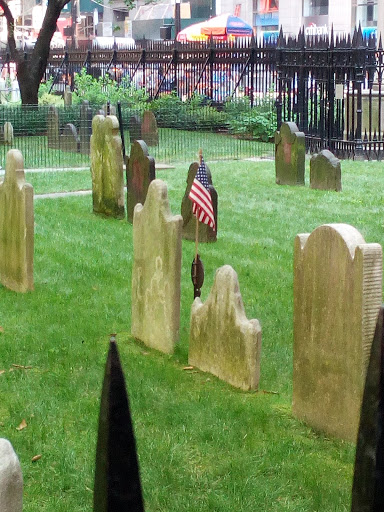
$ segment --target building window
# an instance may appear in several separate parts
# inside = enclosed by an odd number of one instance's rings
[[[329,0],[304,0],[303,9],[303,16],[306,17],[311,16],[328,15]]]
[[[377,18],[378,0],[356,0],[356,26],[360,23],[362,27],[377,27]]]

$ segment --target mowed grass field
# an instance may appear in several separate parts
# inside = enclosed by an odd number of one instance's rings
[[[118,332],[117,339],[129,394],[147,512],[250,511],[340,512],[349,510],[355,448],[353,444],[330,439],[294,418],[291,411],[292,389],[293,242],[297,233],[310,232],[322,223],[345,222],[357,227],[367,242],[384,243],[383,192],[384,164],[376,162],[342,162],[343,191],[339,193],[275,185],[273,161],[208,162],[219,197],[218,243],[199,245],[206,276],[201,299],[207,298],[217,268],[229,263],[238,274],[247,317],[260,319],[262,329],[261,379],[259,392],[242,392],[208,374],[188,369],[189,314],[194,294],[189,272],[194,253],[194,242],[183,241],[180,340],[173,355],[163,355],[130,338],[131,307],[132,226],[126,222],[93,215],[91,196],[35,200],[35,292],[20,295],[0,287],[0,436],[10,439],[21,461],[24,477],[24,512],[83,512],[92,510],[92,495],[99,401],[110,332]],[[36,194],[92,187],[89,170],[69,173],[26,174]],[[156,175],[167,183],[172,213],[179,213],[189,165],[179,165]],[[28,426],[17,431],[23,419]]]

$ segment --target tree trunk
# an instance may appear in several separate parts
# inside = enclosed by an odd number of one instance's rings
[[[36,72],[33,72],[33,63],[25,61],[20,63],[17,67],[17,80],[18,80],[21,98],[22,105],[38,105],[38,91],[40,82],[40,78],[38,77]]]

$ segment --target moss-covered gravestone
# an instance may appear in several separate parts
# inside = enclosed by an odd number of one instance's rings
[[[149,156],[147,147],[144,141],[140,140],[132,142],[130,156],[127,160],[126,170],[127,178],[127,217],[129,222],[133,223],[133,214],[136,203],[144,204],[146,199],[148,189],[151,181],[155,179],[155,162],[153,157]]]
[[[124,179],[123,164],[122,145],[118,121],[115,116],[108,116],[96,115],[93,119],[92,125],[91,148],[91,168],[92,180],[93,212],[118,218],[124,218]]]
[[[34,289],[33,271],[34,231],[33,187],[25,182],[24,166],[23,157],[20,151],[14,149],[7,152],[4,181],[0,185],[0,275],[1,283],[6,287],[17,292],[26,292]]]
[[[195,162],[190,165],[188,173],[186,190],[181,205],[181,212],[183,219],[183,230],[182,234],[184,239],[191,240],[195,240],[196,218],[192,213],[192,202],[189,198],[189,193],[199,166],[199,164]],[[217,221],[218,199],[217,193],[212,184],[212,180],[211,173],[207,165],[206,168],[209,185],[209,191],[211,195],[214,213],[216,230],[214,230],[207,224],[199,223],[199,242],[216,242],[217,238]]]
[[[141,127],[141,136],[142,138],[148,146],[157,146],[159,142],[158,128],[156,119],[154,113],[151,111],[144,111],[143,116]]]
[[[51,105],[48,110],[47,123],[47,130],[48,148],[54,149],[58,149],[60,144],[59,121],[59,116],[57,107]]]
[[[299,131],[295,123],[291,122],[286,122],[281,125],[280,131],[277,131],[275,135],[275,161],[276,183],[283,185],[305,185],[305,134]]]
[[[85,154],[89,154],[90,150],[90,139],[92,132],[92,110],[89,105],[89,101],[83,101],[80,108],[80,126],[79,130],[80,148],[80,153]]]
[[[293,411],[295,415],[315,428],[335,437],[351,441],[356,440],[365,375],[382,296],[382,250],[379,244],[366,244],[362,236],[354,227],[344,224],[322,225],[310,234],[300,234],[295,238],[294,259],[294,357],[293,380]]]
[[[160,180],[153,180],[149,187],[145,205],[137,204],[134,211],[133,230],[133,239],[134,253],[132,275],[132,335],[143,342],[148,346],[166,353],[172,353],[179,334],[180,308],[181,252],[181,240],[182,219],[180,215],[172,216],[169,205],[166,184]]]
[[[315,189],[335,191],[341,191],[341,161],[328,150],[322,150],[319,154],[315,154],[311,157],[310,164],[310,188]]]
[[[261,329],[258,320],[248,320],[246,317],[236,272],[227,264],[217,270],[214,283],[208,298],[204,304],[197,297],[193,303],[191,313],[189,352],[189,364],[211,373],[234,386],[244,390],[257,389],[260,375]]]
[[[4,135],[4,144],[7,145],[13,145],[14,139],[14,132],[12,124],[9,122],[5,122],[4,127],[3,133]]]

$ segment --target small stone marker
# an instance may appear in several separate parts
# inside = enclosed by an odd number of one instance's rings
[[[34,218],[33,197],[33,187],[25,182],[23,157],[20,151],[14,149],[7,152],[4,181],[0,185],[0,281],[6,287],[17,292],[26,292],[33,289]]]
[[[51,105],[48,110],[47,123],[47,128],[48,148],[55,149],[59,148],[59,141],[60,137],[59,130],[59,116],[57,107]]]
[[[283,185],[305,185],[305,134],[299,131],[295,123],[291,122],[282,123],[280,131],[277,131],[275,135],[275,159],[276,183]]]
[[[382,295],[382,247],[377,243],[366,244],[360,233],[352,226],[345,224],[329,224],[318,227],[310,234],[300,234],[295,238],[294,259],[294,357],[293,380],[293,413],[316,429],[339,438],[351,441],[356,440],[365,375]]]
[[[4,127],[3,133],[4,135],[4,144],[7,145],[12,145],[14,141],[14,133],[12,124],[9,122],[5,122]]]
[[[134,115],[130,117],[129,124],[129,132],[131,143],[135,140],[140,140],[142,139],[141,132],[141,121],[139,116],[135,115]]]
[[[199,166],[199,165],[196,161],[190,165],[187,180],[187,187],[181,205],[181,212],[183,219],[183,238],[189,240],[195,240],[196,218],[192,213],[192,202],[188,197],[191,187]],[[216,231],[215,231],[207,224],[199,223],[199,242],[217,242],[217,224],[218,198],[217,193],[212,184],[211,172],[206,164],[206,168],[209,185],[209,191],[211,195],[214,212]]]
[[[0,508],[1,512],[22,512],[23,494],[23,480],[21,467],[17,456],[11,444],[7,439],[1,438],[0,441]]]
[[[72,93],[69,86],[66,86],[64,93],[64,105],[67,106],[71,106],[72,104]]]
[[[80,148],[80,140],[76,128],[73,124],[69,123],[65,125],[63,132],[61,136],[61,142],[60,146],[63,151],[78,153]]]
[[[133,223],[133,216],[135,205],[139,203],[144,205],[147,193],[151,181],[155,179],[155,161],[148,153],[148,149],[144,141],[140,140],[138,141],[134,141],[131,147],[130,157],[127,160],[126,172],[127,176],[127,217],[129,222]]]
[[[341,191],[341,161],[332,154],[329,150],[322,150],[319,154],[315,154],[311,157],[310,164],[310,188],[314,189],[336,191]]]
[[[152,181],[149,187],[145,205],[137,204],[134,211],[133,232],[133,239],[134,253],[132,275],[132,335],[143,342],[148,346],[166,353],[172,353],[179,334],[180,310],[181,252],[181,241],[182,219],[181,215],[172,216],[169,205],[166,184],[162,181],[157,179]]]
[[[157,146],[159,142],[159,138],[157,122],[154,113],[151,111],[145,111],[143,114],[143,118],[141,128],[141,136],[142,138],[148,146]]]
[[[91,148],[91,166],[92,182],[93,212],[118,218],[124,218],[124,180],[122,147],[118,119],[114,116],[106,116],[96,115],[93,119],[92,125]]]
[[[80,148],[80,153],[85,154],[89,154],[90,150],[90,139],[92,132],[92,110],[89,105],[89,102],[85,100],[82,103],[80,109],[80,126],[79,130]]]
[[[236,387],[246,390],[257,389],[260,375],[261,333],[261,328],[258,320],[247,320],[236,273],[231,266],[225,265],[217,270],[214,283],[208,298],[203,305],[200,298],[196,298],[192,304],[189,349],[189,364],[214,375]]]

